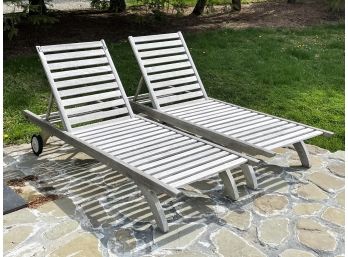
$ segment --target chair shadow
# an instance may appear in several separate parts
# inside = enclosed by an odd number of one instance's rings
[[[221,205],[230,210],[237,210],[253,201],[257,197],[266,193],[275,192],[289,185],[284,179],[284,168],[273,165],[262,164],[256,170],[260,189],[255,191],[247,188],[241,170],[232,171],[237,184],[241,198],[237,201],[232,201],[223,195],[222,184],[218,176],[202,181],[196,182],[184,188],[185,196],[175,199],[163,194],[159,197],[171,230],[165,234],[160,233],[157,229],[150,209],[141,193],[133,182],[118,172],[114,171],[90,157],[79,152],[72,147],[59,144],[51,144],[34,163],[32,169],[33,175],[38,176],[37,189],[45,194],[55,194],[70,198],[76,207],[75,215],[71,218],[78,220],[84,230],[97,234],[104,234],[100,240],[104,247],[118,254],[123,254],[131,251],[134,256],[140,256],[160,248],[178,248],[177,240],[197,231],[210,224],[214,223],[218,226],[224,226],[224,221],[216,212],[217,205]],[[124,238],[125,242],[118,240],[117,231],[124,231],[129,237]],[[21,158],[28,159],[36,158],[32,153],[27,153]],[[57,204],[65,212],[71,214],[71,210],[65,210],[66,206]],[[134,244],[132,237],[137,239]]]

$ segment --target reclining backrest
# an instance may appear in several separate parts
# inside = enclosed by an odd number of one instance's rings
[[[67,131],[71,131],[84,125],[98,123],[107,120],[112,120],[125,117],[125,116],[132,117],[133,113],[131,109],[126,95],[105,43],[102,39],[101,41],[68,44],[41,46],[36,47],[43,65],[59,110],[62,121]]]
[[[147,85],[151,100],[154,108],[160,109],[161,107],[168,106],[182,102],[192,101],[198,99],[207,98],[207,96],[199,76],[186,45],[181,32],[173,33],[157,35],[134,37],[128,37],[141,70],[144,79]]]

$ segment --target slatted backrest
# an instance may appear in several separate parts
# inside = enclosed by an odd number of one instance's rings
[[[101,41],[67,44],[43,46],[37,46],[37,50],[43,65],[59,110],[62,121],[67,131],[71,131],[82,126],[121,118],[134,116],[121,82],[104,41]]]
[[[129,37],[129,40],[141,70],[144,79],[147,85],[154,108],[158,109],[162,107],[183,102],[191,101],[207,97],[205,90],[189,52],[181,32],[173,33],[157,35],[134,37]]]

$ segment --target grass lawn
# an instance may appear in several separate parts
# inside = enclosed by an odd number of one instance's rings
[[[194,34],[186,36],[186,40],[209,96],[233,103],[335,132],[335,136],[330,138],[318,137],[308,142],[333,151],[344,148],[344,25],[331,25],[297,29],[256,29],[234,30],[218,30]],[[38,131],[37,127],[27,122],[22,115],[22,110],[29,109],[37,113],[44,113],[48,102],[49,87],[37,55],[27,57],[19,57],[4,61],[4,144],[28,142],[32,134]],[[136,88],[140,73],[130,47],[129,43],[107,43],[127,93],[132,96]]]

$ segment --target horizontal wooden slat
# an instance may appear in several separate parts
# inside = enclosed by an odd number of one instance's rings
[[[168,41],[152,43],[136,44],[136,48],[141,51],[141,50],[158,49],[169,47],[177,46],[181,46],[182,44],[181,40],[170,40],[172,41]]]
[[[242,123],[245,118],[253,116],[257,116],[259,115],[251,112],[250,113],[246,113],[241,115],[233,116],[230,117],[225,120],[222,118],[216,121],[212,122],[207,121],[203,122],[196,123],[201,125],[209,128],[214,128],[212,127],[216,125],[220,125],[222,124],[225,126],[229,126],[228,123],[228,122],[237,121],[241,123]]]
[[[68,106],[77,105],[79,104],[91,102],[114,98],[121,96],[121,93],[118,91],[115,91],[111,92],[101,93],[97,94],[79,97],[71,98],[63,100],[62,101],[63,106],[67,107]]]
[[[89,59],[70,61],[66,61],[53,63],[48,64],[49,67],[51,71],[56,70],[62,69],[77,68],[82,67],[99,65],[108,63],[108,61],[106,57],[101,57],[97,58]]]
[[[113,74],[108,74],[106,75],[102,75],[90,77],[74,79],[56,82],[55,83],[55,84],[58,89],[75,86],[82,85],[90,84],[95,83],[100,83],[110,81],[115,81],[115,78]]]
[[[309,128],[304,128],[304,129],[291,133],[289,133],[283,136],[281,136],[264,141],[261,142],[256,144],[257,145],[262,147],[286,140],[290,138],[295,138],[298,136],[299,136],[313,132],[313,129]]]
[[[160,56],[176,54],[185,52],[185,51],[184,47],[174,47],[174,48],[158,50],[148,51],[143,52],[139,52],[140,57],[143,58],[155,57]]]
[[[197,78],[194,76],[190,77],[180,78],[177,79],[169,80],[161,82],[152,82],[151,84],[154,89],[165,87],[173,86],[178,85],[179,85],[187,83],[197,82]]]
[[[113,100],[97,103],[81,106],[73,108],[66,108],[66,112],[68,116],[75,115],[80,113],[84,113],[89,112],[95,110],[100,110],[115,107],[117,107],[125,104],[123,99],[119,99],[117,100]]]
[[[111,72],[111,67],[108,65],[104,66],[100,66],[96,67],[79,69],[66,71],[56,72],[51,73],[53,79],[60,79],[74,77],[80,76],[84,76],[96,74]]]
[[[323,132],[321,131],[312,131],[314,132],[306,133],[306,134],[294,137],[269,145],[265,146],[266,149],[273,149],[289,145],[302,141],[318,136],[323,134]]]
[[[45,53],[63,51],[69,51],[83,49],[96,48],[101,47],[103,46],[101,41],[94,41],[92,42],[74,43],[68,44],[50,45],[44,46],[40,46],[40,50]]]
[[[225,109],[227,108],[223,109],[219,109],[215,111],[211,110],[207,112],[192,114],[189,116],[184,117],[180,117],[180,118],[190,120],[188,121],[194,122],[198,122],[206,120],[209,120],[214,121],[214,119],[219,119],[219,117],[228,117],[228,115],[234,115],[232,116],[238,115],[242,113],[247,113],[241,109],[236,109],[238,108],[232,109],[233,108]]]
[[[185,111],[177,113],[171,114],[174,116],[181,118],[181,119],[186,118],[194,117],[198,115],[208,114],[221,111],[229,110],[231,108],[226,108],[226,107],[222,105],[218,105],[216,106],[213,104],[207,104],[205,105],[201,105],[196,107],[192,107],[192,109],[186,109]]]
[[[174,39],[178,39],[179,37],[178,33],[166,33],[168,34],[164,34],[152,35],[144,36],[132,37],[135,43],[147,42],[152,41],[167,40]]]
[[[183,69],[185,70],[181,70],[175,71],[167,72],[151,75],[148,76],[149,80],[152,81],[168,79],[171,79],[176,77],[180,77],[184,76],[193,75],[194,73],[193,69]]]
[[[170,182],[169,185],[170,185],[176,188],[189,184],[195,181],[203,179],[214,175],[231,168],[237,167],[244,163],[246,163],[246,159],[240,158],[233,160],[224,164],[217,166],[214,167],[204,171],[205,172],[200,172],[177,180],[177,181]]]
[[[156,65],[158,64],[169,63],[183,61],[188,60],[188,56],[185,54],[179,54],[181,55],[169,56],[165,57],[161,57],[149,59],[143,60],[142,62],[144,66]]]
[[[146,72],[149,74],[160,72],[162,72],[166,71],[179,69],[191,67],[191,63],[188,61],[182,61],[184,62],[169,63],[169,64],[154,66],[149,67],[145,68]]]
[[[52,54],[46,54],[45,57],[47,61],[53,61],[66,60],[75,59],[86,58],[100,56],[106,55],[105,54],[104,50],[100,49],[96,50],[81,51],[64,53]]]
[[[204,94],[200,91],[196,92],[186,93],[185,94],[170,96],[165,97],[157,99],[160,104],[166,104],[183,100],[185,100],[200,97],[204,96],[202,95]]]
[[[59,94],[62,98],[65,97],[78,95],[85,94],[102,91],[109,90],[114,89],[112,90],[117,90],[118,88],[117,84],[115,82],[113,83],[108,83],[95,85],[89,86],[81,87],[70,89],[63,90],[59,91]]]
[[[89,122],[91,121],[98,120],[106,118],[114,117],[128,113],[128,112],[127,108],[118,108],[120,109],[115,109],[107,111],[101,111],[93,113],[83,115],[75,117],[69,118],[70,124],[72,125]]]
[[[203,109],[207,106],[218,106],[215,102],[204,99],[205,100],[198,100],[190,102],[179,103],[171,106],[165,107],[163,108],[165,109],[167,113],[174,115],[179,115],[184,114],[187,112],[191,112],[191,111],[195,112],[195,109],[199,109],[203,108]]]
[[[213,129],[221,133],[227,134],[231,133],[235,133],[247,130],[249,126],[259,126],[259,122],[260,123],[273,120],[272,118],[266,116],[260,117],[259,115],[252,113],[254,114],[248,117],[244,117],[242,121],[241,120],[231,121],[211,127],[211,129]]]
[[[246,136],[240,137],[240,139],[245,140],[246,140],[251,143],[255,143],[258,141],[251,141],[254,140],[260,140],[260,141],[264,140],[265,135],[266,136],[270,136],[270,134],[274,135],[274,133],[280,132],[284,132],[288,129],[296,126],[296,124],[288,123],[287,123],[280,121],[280,122],[276,124],[281,124],[279,125],[274,125],[274,123],[268,126],[263,130],[257,133],[253,133],[251,132]]]
[[[288,123],[284,121],[281,121],[267,117],[268,119],[262,122],[257,122],[256,124],[253,122],[249,125],[244,126],[241,128],[230,130],[224,133],[227,135],[231,135],[235,137],[240,137],[240,138],[244,137],[247,139],[255,134],[262,133],[267,130],[272,128],[286,124]]]
[[[248,140],[248,142],[255,144],[259,142],[265,141],[268,140],[282,136],[288,134],[304,129],[304,127],[302,126],[297,126],[296,125],[289,128],[283,127],[282,128],[280,131],[267,131],[270,132],[263,136],[260,136],[256,138]],[[288,124],[288,126],[290,125],[292,124]]]
[[[156,96],[160,96],[170,94],[182,92],[184,92],[188,90],[193,90],[198,89],[200,88],[199,84],[190,84],[192,85],[188,85],[182,86],[174,87],[167,89],[166,89],[155,91]]]

